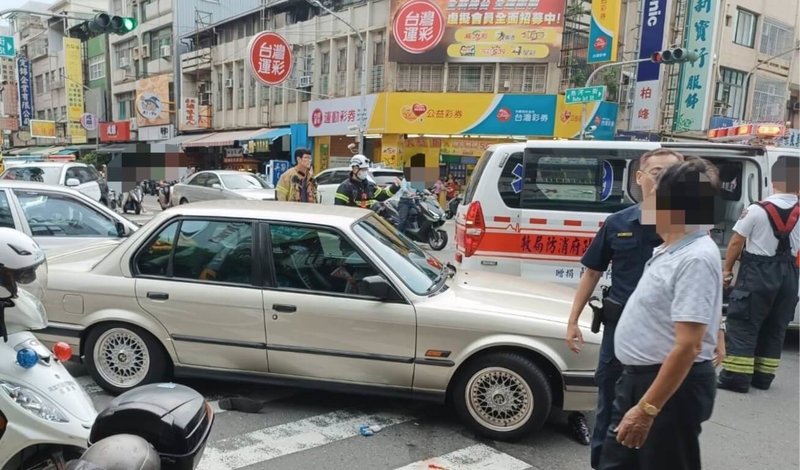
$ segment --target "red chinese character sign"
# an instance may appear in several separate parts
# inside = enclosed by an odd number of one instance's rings
[[[248,69],[263,84],[269,86],[277,85],[285,81],[291,73],[293,61],[291,47],[285,39],[278,34],[270,32],[262,32],[255,36],[249,43],[247,53]]]
[[[412,0],[402,6],[395,16],[393,24],[393,35],[397,45],[409,53],[416,54],[427,52],[438,45],[444,34],[445,24],[444,17],[438,6],[424,0]]]

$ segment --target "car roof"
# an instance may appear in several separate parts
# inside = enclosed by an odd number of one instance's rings
[[[161,213],[164,218],[178,214],[191,217],[218,217],[266,220],[274,220],[297,223],[309,223],[329,225],[342,228],[350,225],[359,219],[370,214],[369,210],[353,207],[303,203],[253,200],[216,200],[180,205],[166,210]]]
[[[78,191],[62,185],[53,185],[41,182],[37,182],[18,180],[4,179],[0,179],[0,189],[6,188],[13,189],[26,189],[45,190],[53,192],[57,192],[66,193],[74,195],[83,195]]]
[[[368,169],[370,172],[381,171],[400,173],[403,173],[403,171],[398,169],[393,168],[375,167],[371,167]],[[320,174],[324,172],[341,171],[347,171],[347,172],[351,171],[351,167],[336,167],[332,168],[329,168],[320,172]]]
[[[236,170],[204,170],[196,173],[197,174],[206,173],[227,174],[243,174],[254,175],[253,173],[240,171]]]
[[[69,165],[76,166],[88,166],[87,164],[79,162],[52,162],[45,161],[41,162],[30,162],[18,163],[14,162],[13,164],[7,166],[8,169],[14,168],[27,167],[60,167]]]

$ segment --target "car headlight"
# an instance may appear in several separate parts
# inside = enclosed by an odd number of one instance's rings
[[[28,388],[12,382],[6,381],[0,381],[0,387],[17,405],[36,416],[42,419],[49,421],[63,423],[69,422],[69,419],[58,409],[54,403],[40,394]]]

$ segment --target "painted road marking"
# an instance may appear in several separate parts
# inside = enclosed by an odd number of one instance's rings
[[[398,470],[430,470],[434,469],[441,470],[492,470],[496,469],[511,470],[520,470],[533,469],[531,465],[493,448],[482,444],[477,444],[441,456],[415,462],[397,469]]]

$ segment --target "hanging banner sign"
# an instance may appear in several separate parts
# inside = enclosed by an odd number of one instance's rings
[[[251,74],[264,85],[271,86],[281,84],[291,75],[293,60],[291,45],[280,35],[270,32],[262,32],[253,37],[248,45],[246,59],[248,68]]]
[[[19,102],[20,112],[20,126],[24,128],[28,128],[33,117],[33,99],[31,73],[31,65],[29,60],[24,57],[18,57],[17,61],[18,77]]]
[[[588,46],[589,46],[587,62],[591,63],[612,62],[617,60],[617,52],[619,40],[619,30],[621,14],[621,0],[594,0],[592,3],[591,14],[591,22]]]
[[[656,130],[661,94],[660,80],[662,64],[647,61],[639,63],[637,67],[636,80],[632,110],[633,114],[629,130],[634,131],[647,131]],[[649,58],[655,52],[662,50],[665,42],[665,26],[667,22],[669,0],[650,0],[643,9],[641,23],[641,31],[639,49],[639,59]]]

